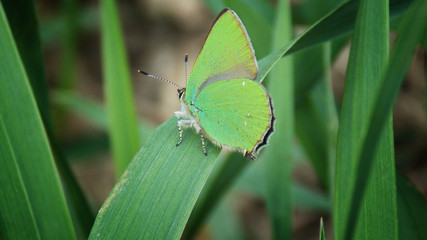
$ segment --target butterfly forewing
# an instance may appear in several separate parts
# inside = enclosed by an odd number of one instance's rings
[[[186,102],[193,103],[200,91],[199,89],[204,82],[209,84],[220,80],[240,78],[255,79],[258,71],[253,49],[245,29],[237,15],[231,9],[224,9],[217,18],[193,67],[189,77],[186,89]]]

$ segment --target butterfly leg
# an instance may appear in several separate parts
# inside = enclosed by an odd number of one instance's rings
[[[182,138],[183,132],[182,127],[183,127],[187,128],[192,126],[193,122],[192,120],[187,120],[179,119],[177,123],[177,125],[179,133],[179,142],[175,145],[178,146],[182,143]]]
[[[177,126],[178,124],[179,136],[179,142],[175,145],[178,146],[182,143],[182,132],[183,132],[181,127],[178,123]]]
[[[200,132],[201,141],[202,143],[203,151],[205,155],[206,156],[207,156],[207,152],[205,148],[205,143],[203,134]]]

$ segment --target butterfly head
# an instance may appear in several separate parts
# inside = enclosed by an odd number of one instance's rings
[[[178,90],[177,88],[177,93],[180,100],[184,98],[185,96],[185,94],[186,88],[179,88]]]

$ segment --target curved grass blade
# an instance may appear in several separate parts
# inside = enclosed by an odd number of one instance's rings
[[[246,194],[250,194],[260,198],[265,198],[266,193],[265,184],[265,172],[263,168],[263,160],[265,159],[261,159],[248,167],[238,180],[235,186],[236,192],[241,192]],[[327,196],[324,194],[306,187],[293,181],[292,190],[292,197],[293,205],[298,208],[317,211],[326,213],[331,211],[330,203]]]
[[[269,145],[265,153],[264,166],[265,174],[266,202],[271,222],[272,239],[291,239],[292,231],[292,148],[294,133],[294,76],[293,72],[294,68],[294,64],[292,56],[282,59],[277,63],[278,67],[272,70],[267,85],[274,103],[276,120],[274,128],[275,132],[271,137]],[[274,49],[279,48],[283,42],[287,42],[291,40],[293,36],[290,7],[290,2],[287,0],[283,0],[278,2],[272,45]]]
[[[70,215],[67,209],[64,196],[62,192],[48,140],[40,115],[37,109],[37,104],[32,92],[31,87],[10,30],[2,5],[0,5],[0,47],[2,50],[0,69],[0,78],[2,87],[0,89],[0,101],[2,105],[0,112],[7,130],[9,144],[12,148],[14,157],[13,159],[0,159],[3,161],[17,159],[16,165],[19,169],[21,176],[37,225],[38,230],[41,238],[48,238],[75,239],[75,235]],[[55,223],[53,226],[51,219],[54,219]],[[15,211],[20,211],[16,207]],[[1,192],[6,191],[3,188]]]
[[[330,69],[325,66],[326,63],[324,62],[325,52],[324,48],[326,44],[330,44],[326,43],[321,45],[320,45],[297,52],[294,56],[295,66],[295,80],[296,78],[294,89],[295,99],[295,103],[297,107],[301,101],[304,101],[307,94],[323,78],[322,76],[329,73]],[[328,65],[336,59],[343,49],[348,42],[348,37],[344,36],[333,40],[328,48],[330,53],[326,54],[330,56],[328,60]],[[309,66],[310,71],[306,71]]]
[[[300,2],[294,5],[292,9],[293,17],[293,22],[300,25],[302,24],[306,25],[310,25],[315,22],[321,18],[331,10],[342,4],[343,0],[323,0],[319,1],[313,0],[306,1]]]
[[[398,37],[396,41],[386,70],[382,76],[377,88],[370,107],[368,128],[360,149],[361,152],[357,155],[358,160],[357,171],[357,177],[352,184],[349,198],[353,200],[350,205],[348,218],[346,220],[346,228],[345,232],[346,236],[351,236],[354,230],[355,217],[358,213],[358,209],[360,205],[360,201],[354,201],[364,194],[367,183],[367,178],[373,168],[372,162],[378,148],[381,137],[386,130],[386,126],[401,85],[412,58],[415,48],[421,37],[427,24],[427,2],[423,0],[419,0],[414,2],[402,21]]]
[[[60,30],[61,42],[61,50],[59,65],[57,89],[72,91],[71,90],[75,89],[76,83],[77,63],[78,51],[77,51],[80,27],[78,18],[81,15],[79,7],[80,3],[74,0],[61,0],[61,16],[63,20],[63,26]],[[70,118],[69,113],[64,109],[59,108],[54,111],[55,128],[57,136],[62,136],[67,126],[68,121]]]
[[[78,17],[81,15],[79,7],[79,2],[72,0],[62,0],[62,10],[61,14],[64,20],[64,25],[62,29],[62,42],[61,57],[58,87],[63,90],[70,90],[74,89],[75,81],[75,77],[77,58],[77,49],[78,37],[80,29]]]
[[[296,104],[295,111],[295,132],[311,162],[319,179],[327,189],[333,189],[333,174],[335,170],[334,166],[335,158],[336,140],[338,128],[338,122],[330,74],[329,70],[331,58],[330,53],[330,44],[324,44],[320,50],[320,56],[315,55],[310,57],[304,54],[308,58],[314,58],[318,64],[322,67],[323,74],[319,77],[312,76],[311,79],[319,79],[319,83],[309,91],[304,92],[304,97],[300,104]],[[308,72],[305,66],[300,68],[296,68],[295,72]],[[298,52],[295,56],[301,55]],[[304,75],[301,73],[298,75]]]
[[[2,0],[2,2],[17,48],[28,77],[43,121],[48,131],[51,131],[52,123],[48,94],[48,90],[44,67],[43,62],[44,64],[42,53],[34,2],[29,0],[16,1],[12,0]]]
[[[101,17],[102,31],[101,31],[103,75],[105,81],[105,85],[104,89],[106,98],[106,103],[109,125],[109,131],[116,172],[116,176],[120,176],[125,169],[140,146],[139,141],[137,127],[137,121],[131,85],[131,79],[119,19],[118,12],[115,0],[101,0]]]
[[[427,239],[427,229],[424,227],[427,226],[427,202],[420,192],[415,188],[411,182],[402,175],[398,173],[396,177],[398,202],[399,230],[399,238],[402,240],[420,240]]]
[[[239,209],[235,209],[239,199],[236,199],[236,197],[233,193],[233,195],[227,195],[220,201],[209,219],[208,227],[212,235],[213,239],[224,239],[243,240],[247,240],[251,239],[246,232],[244,227],[241,222],[237,210]]]
[[[193,239],[199,228],[204,222],[214,208],[234,182],[235,180],[250,162],[249,160],[244,158],[241,153],[235,152],[223,157],[219,157],[196,203],[192,211],[184,232],[183,239]]]
[[[360,0],[352,0],[344,3],[311,26],[290,43],[286,43],[283,47],[271,53],[259,61],[259,73],[256,81],[262,82],[267,75],[281,57],[291,54],[296,52],[339,37],[349,33],[353,30],[356,15]],[[390,12],[390,19],[399,16],[405,12],[412,0],[391,0],[389,8]]]
[[[67,163],[55,141],[52,127],[52,123],[49,103],[48,98],[48,91],[43,63],[43,60],[38,31],[37,19],[36,18],[34,2],[29,0],[15,1],[5,0],[3,2],[17,48],[25,68],[34,94],[37,102],[38,109],[42,118],[51,146],[55,160],[57,169],[61,178],[67,201],[73,221],[77,233],[82,233],[82,238],[86,238],[93,223],[94,217],[84,196]]]
[[[387,0],[379,1],[362,0],[360,3],[352,43],[346,76],[346,80],[341,111],[337,150],[335,188],[335,232],[337,239],[362,239],[368,236],[372,239],[386,238],[391,239],[397,239],[397,211],[395,179],[393,133],[391,116],[387,115],[386,130],[381,137],[381,143],[378,148],[373,162],[372,175],[365,175],[368,184],[366,190],[358,195],[350,195],[352,181],[360,172],[354,172],[358,163],[357,155],[362,145],[364,134],[370,125],[368,115],[374,102],[375,89],[379,86],[382,73],[386,66],[389,50],[389,27],[388,4]],[[351,234],[345,233],[345,223],[349,218],[353,219],[355,231]],[[350,203],[359,201],[361,207],[357,209],[358,215],[354,214],[348,215]]]
[[[1,141],[0,148],[0,159],[2,159],[2,166],[0,169],[0,186],[2,186],[2,191],[0,191],[0,213],[0,237],[3,239],[41,239],[40,236],[28,196],[17,164],[17,160],[14,154],[3,118],[0,116],[0,137]]]
[[[178,140],[178,133],[176,125],[177,117],[172,117],[156,129],[148,140],[146,145],[141,148],[118,182],[100,210],[91,233],[89,239],[179,239],[196,201],[219,153],[219,149],[209,142],[206,147],[209,156],[204,156],[201,146],[200,137],[191,130],[184,131],[182,144],[177,147],[175,145]]]
[[[326,240],[325,231],[324,227],[323,218],[321,218],[320,221],[320,227],[319,236],[319,240]]]
[[[52,95],[54,103],[61,107],[66,109],[69,111],[77,114],[97,127],[102,130],[108,130],[108,123],[107,114],[103,106],[91,100],[82,97],[74,93],[69,92],[65,91],[54,91]],[[144,142],[148,137],[154,128],[153,125],[147,122],[140,121],[138,127],[139,138]]]

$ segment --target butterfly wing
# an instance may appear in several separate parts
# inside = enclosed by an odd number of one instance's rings
[[[201,90],[200,88],[204,82],[210,83],[226,79],[244,78],[253,79],[257,77],[258,70],[253,48],[246,31],[240,20],[235,12],[226,7],[218,16],[212,27],[203,47],[191,71],[186,88],[186,99],[188,103],[193,103],[197,95]]]
[[[196,114],[200,122],[202,127],[211,139],[223,145],[238,149],[244,152],[249,156],[253,157],[256,152],[267,143],[267,139],[273,131],[274,118],[273,109],[269,95],[262,85],[249,79],[239,79],[218,81],[207,86],[200,93],[196,99],[195,104],[197,108]],[[211,101],[214,96],[215,101]]]

